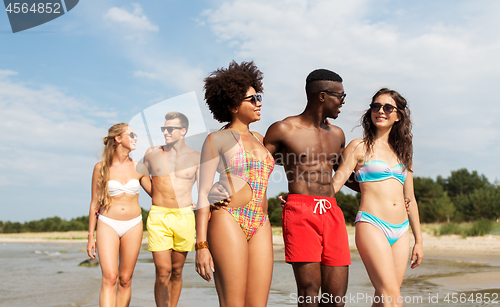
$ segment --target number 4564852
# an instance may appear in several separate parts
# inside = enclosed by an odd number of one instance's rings
[[[33,3],[30,7],[28,3],[9,3],[5,10],[9,13],[16,13],[14,14],[23,13],[46,13],[50,14],[51,13],[60,14],[61,4],[59,3]]]
[[[444,300],[445,302],[454,304],[461,303],[499,303],[498,299],[499,297],[498,293],[473,293],[467,296],[465,293],[458,294],[456,293],[451,294],[450,296],[449,292],[445,297]]]

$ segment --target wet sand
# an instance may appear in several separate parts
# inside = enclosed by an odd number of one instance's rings
[[[428,276],[427,282],[443,287],[451,291],[468,291],[486,289],[500,289],[500,235],[491,235],[480,237],[471,237],[463,238],[457,235],[436,236],[424,231],[423,235],[424,243],[424,263],[431,261],[452,261],[464,266],[476,265],[483,268],[477,272],[472,273],[466,269],[463,274],[455,273],[451,276]],[[86,243],[87,231],[72,231],[70,232],[35,233],[7,234],[0,234],[0,243]],[[273,239],[275,254],[280,261],[284,260],[283,252],[284,246],[280,228],[273,228]],[[354,227],[347,226],[351,251],[357,255],[354,237]],[[147,232],[144,232],[143,244],[147,244]]]
[[[459,266],[461,262],[466,266],[472,265],[485,266],[491,266],[493,271],[489,272],[468,273],[463,275],[455,274],[453,276],[434,278],[427,278],[428,282],[441,286],[451,291],[468,291],[488,289],[500,289],[500,235],[490,235],[479,237],[471,237],[463,238],[457,235],[435,236],[427,232],[423,232],[424,252],[424,263],[429,260],[438,261],[451,261],[456,262]],[[351,252],[357,253],[355,242],[354,227],[349,226],[347,227]],[[283,238],[278,235],[274,235],[273,240],[275,246],[275,250],[284,249]],[[413,246],[414,239],[412,235],[411,241]]]

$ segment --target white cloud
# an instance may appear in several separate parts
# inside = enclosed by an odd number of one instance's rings
[[[307,74],[315,68],[329,68],[341,74],[348,97],[342,113],[335,123],[344,129],[348,140],[360,136],[361,129],[351,130],[357,123],[361,112],[366,108],[373,93],[385,86],[398,90],[409,100],[414,118],[415,151],[424,150],[420,155],[432,160],[433,150],[446,150],[475,155],[480,149],[497,148],[491,144],[500,134],[500,126],[490,124],[497,122],[500,112],[493,90],[499,78],[500,64],[498,57],[500,46],[500,36],[486,33],[498,32],[499,20],[491,12],[496,10],[489,5],[479,6],[460,1],[445,12],[436,12],[425,19],[417,17],[426,13],[402,8],[395,14],[373,1],[365,0],[351,1],[257,0],[252,2],[237,0],[223,3],[217,8],[203,12],[201,16],[220,40],[235,49],[236,60],[254,60],[265,75],[264,83],[266,90],[263,121],[255,126],[265,130],[272,122],[302,111],[305,105],[304,85]],[[472,159],[474,165],[461,166],[474,168],[494,179],[494,170],[481,153],[481,159]],[[457,161],[445,160],[438,163],[440,172],[445,176]],[[492,160],[500,158],[497,150],[485,153]]]
[[[103,110],[69,95],[59,88],[49,85],[31,86],[3,77],[0,81],[0,128],[3,132],[1,137],[0,160],[3,170],[0,174],[0,186],[21,186],[33,183],[37,185],[65,188],[72,183],[80,182],[82,173],[89,173],[87,162],[96,161],[98,152],[102,146],[101,141],[106,132],[102,123],[116,123],[116,112],[109,110]]]
[[[104,16],[104,19],[119,24],[128,29],[138,31],[159,32],[159,27],[153,24],[143,12],[142,7],[138,4],[133,4],[133,10],[131,13],[124,8],[113,7],[108,10]]]
[[[200,63],[193,64],[188,59],[184,58],[184,54],[176,54],[169,50],[169,44],[176,43],[184,43],[170,40],[166,42],[158,39],[157,35],[146,35],[146,32],[159,32],[159,27],[151,23],[139,4],[133,4],[133,11],[129,12],[126,8],[111,7],[104,16],[104,19],[122,25],[119,29],[108,29],[108,31],[119,33],[118,37],[126,38],[116,41],[121,45],[120,52],[129,59],[132,64],[137,68],[131,73],[134,77],[147,79],[159,82],[169,89],[173,89],[175,94],[179,94],[187,92],[196,91],[201,95],[202,81],[206,74],[206,72],[196,66]],[[171,31],[177,31],[177,29],[172,28],[168,28],[164,35],[172,35]],[[180,28],[178,32],[183,32]]]
[[[133,75],[136,77],[141,78],[145,78],[153,80],[157,80],[160,78],[155,74],[150,72],[146,72],[141,70],[138,70],[133,73]]]
[[[145,78],[158,81],[169,87],[173,87],[183,92],[198,90],[202,89],[202,81],[206,73],[202,70],[185,63],[184,61],[167,58],[166,59],[159,55],[151,54],[151,56],[145,57],[134,57],[135,64],[144,68],[144,70],[134,71],[134,76],[140,78]],[[145,51],[140,46],[136,46],[134,53],[140,54]]]
[[[0,78],[4,78],[10,76],[17,75],[17,72],[10,70],[0,70]]]

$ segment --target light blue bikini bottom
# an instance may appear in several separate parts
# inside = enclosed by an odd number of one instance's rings
[[[401,224],[397,225],[392,224],[384,221],[380,219],[375,216],[365,212],[359,211],[356,216],[355,223],[360,222],[366,222],[371,224],[380,229],[385,235],[391,246],[409,229],[409,221],[407,220]]]

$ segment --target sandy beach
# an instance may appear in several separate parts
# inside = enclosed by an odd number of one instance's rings
[[[500,235],[490,235],[479,237],[471,237],[463,238],[457,235],[436,236],[432,234],[432,227],[423,227],[424,251],[424,263],[435,261],[453,261],[458,266],[464,266],[476,265],[483,268],[477,272],[470,273],[470,270],[464,270],[464,274],[456,273],[451,276],[437,276],[429,275],[426,281],[432,284],[440,286],[451,291],[473,291],[500,288]],[[0,243],[86,243],[87,231],[72,231],[70,232],[35,233],[5,234],[0,234]],[[273,227],[273,236],[275,255],[281,255],[284,248],[280,227]],[[348,226],[348,231],[350,246],[353,256],[357,254],[354,235],[354,227]],[[144,231],[143,244],[147,244],[147,232]]]
[[[463,238],[458,235],[452,235],[436,236],[430,233],[434,229],[423,226],[424,249],[425,257],[441,258],[451,260],[473,261],[484,262],[490,265],[500,265],[500,235],[490,235],[478,237],[471,237]],[[68,232],[17,233],[7,234],[0,233],[0,243],[52,243],[87,242],[87,231],[70,231]],[[283,249],[284,245],[280,227],[273,227],[273,241],[275,250]],[[353,226],[347,226],[350,246],[351,251],[356,251],[355,240],[355,230]],[[147,230],[143,235],[143,244],[147,244]]]
[[[444,260],[466,263],[496,267],[500,267],[500,235],[490,235],[478,237],[469,237],[463,238],[458,235],[454,235],[436,236],[432,234],[435,226],[432,225],[422,227],[423,231],[422,235],[424,242],[424,262],[430,260]],[[497,269],[492,272],[483,272],[445,277],[433,278],[429,278],[428,281],[434,284],[442,286],[453,291],[466,291],[486,289],[500,289],[500,274]],[[357,252],[355,241],[355,230],[353,226],[347,226],[350,248],[352,252]],[[275,249],[283,248],[283,237],[275,233],[273,237]],[[412,235],[411,241],[413,245],[414,240]]]

